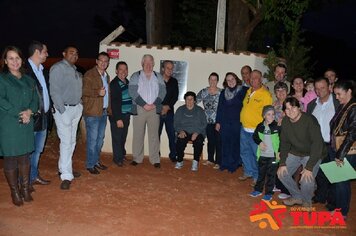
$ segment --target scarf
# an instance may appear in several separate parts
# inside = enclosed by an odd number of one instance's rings
[[[236,86],[232,88],[228,87],[226,87],[224,94],[226,100],[230,100],[233,99],[241,88],[241,86]]]

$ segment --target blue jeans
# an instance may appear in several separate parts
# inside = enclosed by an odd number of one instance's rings
[[[39,160],[40,156],[43,151],[46,139],[47,133],[47,129],[43,130],[34,132],[35,149],[33,153],[30,156],[30,183],[33,183],[38,176],[38,168]]]
[[[160,137],[162,132],[163,126],[165,123],[165,127],[167,135],[169,142],[169,147],[170,151],[169,156],[170,159],[176,159],[177,154],[176,149],[175,139],[176,139],[175,135],[174,124],[174,113],[173,111],[169,111],[165,116],[160,116],[159,135]]]
[[[256,157],[257,151],[257,145],[254,141],[252,137],[253,133],[246,132],[243,128],[244,127],[241,127],[240,138],[240,153],[243,164],[244,170],[244,175],[248,176],[253,177],[254,181],[257,181],[258,177],[258,173],[257,156]]]
[[[103,145],[107,120],[107,116],[106,111],[104,111],[102,116],[84,116],[86,128],[86,143],[87,155],[86,168],[92,168],[99,162],[101,149]]]
[[[350,208],[351,196],[351,182],[352,181],[349,180],[345,181],[332,184],[333,193],[335,196],[335,207],[337,208],[341,208],[341,211],[342,215],[347,216],[348,213]],[[346,157],[350,164],[355,170],[356,168],[356,155],[347,155]]]

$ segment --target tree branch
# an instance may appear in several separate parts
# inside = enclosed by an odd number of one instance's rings
[[[246,5],[253,14],[255,16],[257,15],[259,11],[258,12],[258,8],[257,8],[250,3],[246,0],[239,0]]]
[[[261,11],[258,11],[254,18],[253,19],[247,26],[245,32],[245,34],[246,36],[251,34],[255,28],[262,20],[262,15]]]

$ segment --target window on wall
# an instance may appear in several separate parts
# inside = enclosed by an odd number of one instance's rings
[[[174,65],[172,78],[173,77],[176,78],[178,82],[179,90],[179,95],[178,100],[180,101],[184,101],[184,94],[185,94],[187,90],[188,70],[188,62],[184,61],[179,61],[169,60],[172,61]],[[160,68],[164,68],[163,67],[163,62],[170,59],[165,59],[167,60],[160,60]],[[162,70],[163,69],[161,69],[161,73],[163,73]]]

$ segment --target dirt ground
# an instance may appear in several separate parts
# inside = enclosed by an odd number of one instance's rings
[[[79,170],[83,175],[79,178],[74,180],[69,191],[59,190],[60,181],[57,175],[58,147],[58,139],[54,136],[48,140],[40,165],[41,176],[52,181],[51,185],[45,186],[35,185],[36,192],[32,194],[34,201],[18,208],[12,204],[9,189],[3,174],[3,159],[0,160],[0,235],[64,235],[68,236],[75,235],[244,235],[304,235],[324,235],[351,236],[356,235],[356,194],[356,182],[352,183],[353,193],[350,213],[346,225],[346,229],[327,228],[328,224],[322,224],[323,228],[292,228],[293,221],[288,207],[281,227],[277,230],[272,230],[269,225],[264,229],[259,228],[259,224],[268,221],[262,219],[257,222],[250,222],[250,212],[254,209],[254,205],[260,203],[260,198],[252,198],[247,195],[251,190],[250,182],[240,182],[236,179],[242,172],[241,167],[237,172],[232,174],[215,170],[211,167],[200,165],[199,172],[195,173],[190,171],[191,160],[186,160],[183,169],[179,170],[174,169],[174,165],[167,159],[163,159],[161,169],[156,169],[145,159],[143,164],[136,167],[130,166],[127,161],[125,166],[120,168],[113,164],[111,156],[107,154],[102,155],[101,161],[110,168],[97,175],[90,175],[85,169],[85,146],[79,139],[74,157],[74,169]],[[322,205],[315,205],[317,211],[326,211]],[[276,201],[281,204],[280,200]]]

